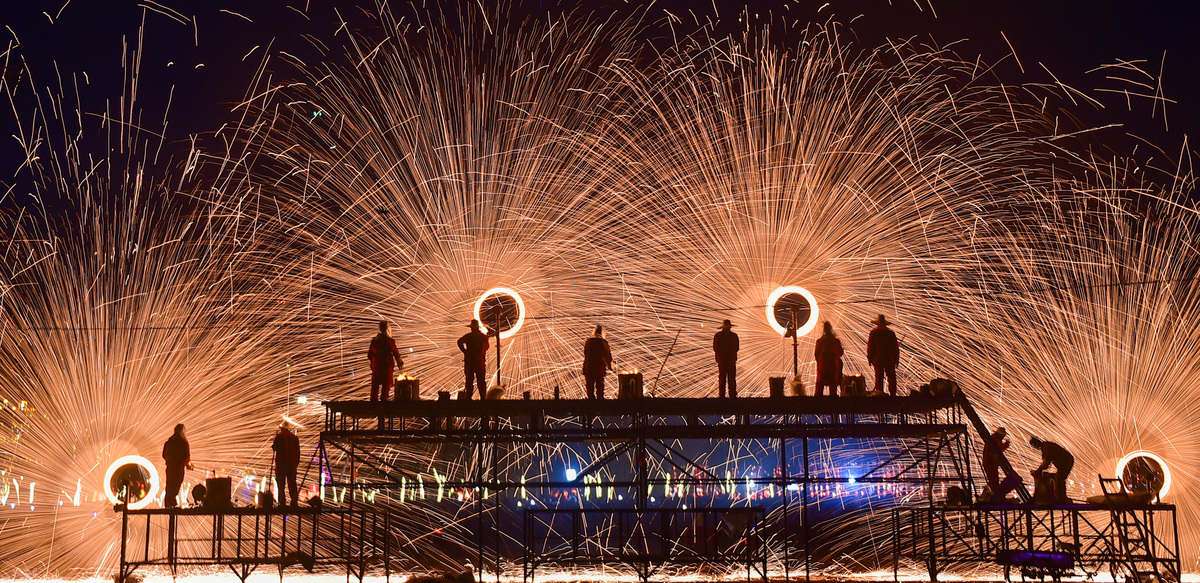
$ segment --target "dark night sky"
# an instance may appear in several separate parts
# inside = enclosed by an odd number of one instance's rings
[[[961,56],[1000,64],[996,73],[1005,83],[1050,82],[1049,70],[1066,84],[1086,90],[1132,87],[1127,83],[1105,78],[1109,73],[1087,71],[1120,60],[1144,60],[1143,68],[1156,73],[1162,67],[1164,96],[1177,102],[1166,107],[1167,132],[1162,112],[1145,99],[1133,99],[1130,109],[1119,94],[1100,95],[1107,109],[1078,108],[1085,124],[1117,123],[1171,152],[1177,152],[1185,134],[1195,135],[1200,128],[1200,41],[1192,33],[1200,17],[1200,2],[1131,2],[1068,0],[943,1],[883,0],[831,0],[827,2],[778,1],[755,4],[751,12],[784,14],[788,20],[853,22],[849,28],[865,47],[874,47],[888,38],[918,37],[945,46],[966,39],[954,47]],[[115,103],[121,94],[122,41],[136,42],[140,23],[145,19],[145,46],[138,101],[143,106],[149,127],[159,126],[168,87],[175,86],[167,134],[172,141],[183,141],[188,134],[213,130],[226,118],[225,109],[242,97],[266,46],[307,57],[316,54],[305,34],[321,39],[331,38],[335,10],[357,22],[365,22],[355,2],[332,0],[255,0],[251,2],[212,0],[38,0],[6,3],[0,20],[8,28],[0,34],[20,39],[15,53],[28,60],[38,86],[54,85],[58,74],[69,80],[71,72],[86,72],[89,86],[82,90],[87,109],[103,110],[105,98]],[[673,1],[653,3],[650,15],[661,16],[665,9],[686,18],[689,8],[699,13],[712,13],[714,3]],[[532,1],[513,14],[536,14],[573,8],[573,3]],[[736,17],[746,2],[715,2],[730,31],[741,29]],[[629,5],[619,0],[604,0],[583,5],[600,12],[610,5],[627,11]],[[13,135],[13,121],[0,115],[0,134]],[[1009,55],[1008,42],[1015,50],[1025,73]],[[13,80],[12,53],[5,77]]]

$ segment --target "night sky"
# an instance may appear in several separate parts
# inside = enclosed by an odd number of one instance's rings
[[[868,49],[890,39],[914,38],[940,46],[951,46],[962,58],[996,64],[995,76],[1005,84],[1052,83],[1055,77],[1102,100],[1104,109],[1082,104],[1073,110],[1084,126],[1122,124],[1116,135],[1131,133],[1175,156],[1186,136],[1200,130],[1200,44],[1192,30],[1200,18],[1200,4],[1192,2],[1125,2],[1010,0],[1004,2],[880,0],[827,2],[764,2],[749,10],[760,19],[771,13],[790,21],[851,23],[846,30]],[[252,2],[228,2],[221,0],[58,0],[6,3],[2,16],[7,42],[5,77],[11,82],[19,79],[13,59],[26,58],[36,86],[57,87],[60,75],[68,87],[76,73],[84,107],[95,112],[114,107],[122,92],[122,43],[136,46],[140,25],[145,21],[144,51],[137,99],[149,128],[161,127],[166,100],[172,99],[166,129],[168,141],[185,149],[188,135],[212,131],[230,119],[227,109],[242,98],[268,46],[273,53],[283,51],[307,60],[321,58],[315,39],[335,47],[337,14],[346,18],[355,30],[369,34],[375,23],[349,0],[256,0]],[[739,15],[746,3],[673,1],[650,4],[650,20],[662,19],[668,11],[686,21],[719,12],[723,31],[740,31]],[[1152,92],[1159,80],[1128,72],[1124,76],[1152,86],[1148,89],[1111,77],[1114,71],[1093,69],[1120,61],[1144,61],[1140,67],[1156,75],[1162,69],[1162,95],[1176,103],[1164,106],[1149,99],[1108,92],[1130,89]],[[631,3],[604,0],[592,3],[526,2],[510,11],[515,17],[572,11],[630,10]],[[0,130],[7,137],[15,133],[11,113],[0,117]],[[25,119],[30,102],[19,101],[17,118]],[[413,13],[412,6],[396,3],[397,13]],[[1112,146],[1124,154],[1138,141]],[[0,153],[11,157],[11,141]],[[1142,145],[1137,155],[1146,155],[1148,146]],[[273,62],[272,73],[284,67]]]

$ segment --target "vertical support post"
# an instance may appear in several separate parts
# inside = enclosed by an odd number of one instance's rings
[[[645,432],[643,427],[639,427],[637,439],[637,449],[636,453],[637,475],[636,482],[637,494],[636,498],[637,510],[641,511],[645,509],[647,505],[648,487],[648,471],[646,437]]]
[[[481,418],[478,435],[477,452],[476,474],[473,483],[474,495],[473,497],[477,520],[476,537],[476,581],[482,581],[484,556],[483,542],[484,538],[483,529],[484,525],[483,516],[483,498],[482,485],[484,469],[483,465],[484,451],[483,431],[485,427],[485,418]]]
[[[176,540],[177,518],[176,511],[172,508],[169,512],[168,519],[168,561],[173,577],[177,572]]]
[[[329,467],[327,452],[325,445],[325,438],[319,440],[318,467],[318,474],[317,479],[318,491],[317,495],[321,502],[325,502],[325,479],[326,471]]]
[[[931,583],[937,581],[937,568],[935,546],[936,548],[936,539],[934,527],[935,522],[934,517],[934,509],[931,503],[926,512],[927,519],[928,539],[928,552],[927,567]]]
[[[121,549],[121,553],[119,571],[119,575],[120,579],[117,583],[126,583],[126,578],[128,574],[127,567],[127,545],[128,523],[128,507],[122,507]]]
[[[355,495],[357,484],[356,459],[354,453],[354,440],[352,439],[348,441],[348,455],[350,463],[350,491],[351,499],[349,507],[352,513],[354,506]]]
[[[500,328],[502,313],[500,306],[498,305],[493,307],[492,311],[493,321],[493,329],[496,339],[496,382],[497,386],[502,386],[501,375],[501,347]]]
[[[500,519],[500,503],[498,473],[497,469],[499,456],[496,451],[499,447],[498,441],[493,441],[491,449],[492,451],[491,478],[490,483],[498,489],[494,494],[495,496],[493,505],[494,519],[496,526],[493,530],[495,535],[494,540],[494,568],[496,576],[496,583],[500,583],[501,572],[500,571],[500,531],[499,527]]]
[[[791,481],[790,471],[787,461],[787,437],[780,437],[779,443],[780,455],[780,473],[782,481],[783,495],[782,522],[783,520],[783,559],[785,574],[785,581],[790,579],[790,568],[789,564],[790,554],[790,544],[788,524],[788,506],[789,488]],[[765,566],[764,568],[764,578],[765,576]]]
[[[901,551],[900,508],[892,508],[893,536],[893,577],[894,583],[899,583],[898,571],[899,565],[899,560]]]
[[[810,560],[811,555],[809,547],[810,541],[810,524],[808,511],[809,501],[809,485],[811,481],[809,459],[809,439],[806,432],[803,441],[803,501],[801,518],[802,522],[805,563],[805,581],[808,583],[811,577]]]
[[[934,473],[934,469],[932,461],[932,454],[930,447],[929,436],[924,436],[922,440],[925,446],[925,455],[926,475],[927,505],[930,509],[934,506],[933,491]]]
[[[793,341],[793,381],[798,375],[798,318],[799,308],[794,306],[790,308],[791,322],[788,332],[791,336]]]

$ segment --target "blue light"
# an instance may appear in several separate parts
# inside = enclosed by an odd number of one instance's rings
[[[800,490],[800,485],[795,483],[791,483],[793,484],[788,484],[787,489],[788,491],[795,492]]]
[[[577,477],[577,471],[571,468],[567,468],[565,472],[566,479],[571,482],[575,481]]]
[[[854,484],[856,483],[856,479],[853,477],[849,477],[848,483],[849,482],[850,484]]]

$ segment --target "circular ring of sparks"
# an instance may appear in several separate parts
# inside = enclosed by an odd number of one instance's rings
[[[129,509],[134,510],[145,508],[155,499],[160,487],[160,477],[155,467],[147,458],[137,455],[127,455],[116,460],[108,467],[103,482],[105,495],[110,502],[115,505],[120,503],[117,492],[112,491],[111,480],[116,471],[121,467],[127,464],[134,463],[145,469],[149,476],[149,490],[146,496],[140,500],[129,504]]]
[[[811,312],[808,321],[797,330],[797,336],[803,336],[814,330],[819,317],[819,310],[815,296],[804,288],[797,286],[783,286],[774,290],[767,299],[766,314],[768,324],[781,335],[786,335],[788,326],[779,324],[775,317],[775,307],[778,300],[786,294],[793,293],[800,295],[806,299],[809,304]]]
[[[1147,457],[1157,462],[1162,469],[1163,473],[1163,484],[1156,497],[1160,502],[1168,492],[1172,483],[1171,473],[1166,461],[1156,454],[1143,450],[1139,450],[1127,454],[1119,460],[1116,466],[1116,477],[1123,480],[1123,472],[1127,464],[1134,459],[1138,457]]]
[[[508,295],[514,299],[518,308],[518,315],[517,322],[509,329],[501,332],[499,336],[502,339],[507,339],[514,335],[522,326],[525,319],[525,306],[519,294],[515,291],[509,288],[498,287],[487,290],[479,296],[475,304],[473,312],[474,318],[480,322],[480,327],[485,334],[491,333],[480,313],[483,303],[486,299],[494,295]]]

